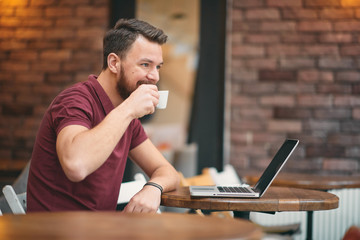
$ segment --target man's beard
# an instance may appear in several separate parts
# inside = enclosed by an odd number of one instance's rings
[[[120,67],[120,76],[117,83],[117,90],[119,94],[123,100],[127,99],[131,94],[132,92],[136,90],[136,88],[143,84],[154,84],[149,81],[147,80],[139,80],[136,84],[136,85],[135,89],[131,89],[128,85],[127,87],[127,78],[125,74],[124,68],[121,65]]]
[[[130,89],[126,86],[127,80],[126,76],[125,75],[124,69],[121,65],[120,70],[120,76],[117,83],[117,90],[119,94],[124,100],[127,99],[134,90]]]

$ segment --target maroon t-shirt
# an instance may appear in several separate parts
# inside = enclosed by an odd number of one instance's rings
[[[98,169],[80,182],[71,182],[66,176],[60,164],[56,151],[56,139],[58,134],[65,126],[72,125],[81,125],[91,129],[101,122],[105,117],[114,107],[109,98],[99,83],[94,75],[90,75],[88,81],[76,84],[58,95],[51,104],[45,114],[40,126],[35,143],[32,156],[27,188],[27,212],[40,211],[88,210],[115,210],[129,150],[137,146],[147,139],[145,132],[138,119],[133,120],[128,127],[123,136],[106,162]]]

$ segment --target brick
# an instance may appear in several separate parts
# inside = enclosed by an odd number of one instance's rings
[[[232,73],[232,78],[234,81],[245,82],[252,82],[258,79],[258,76],[257,71],[244,69],[234,69]]]
[[[58,0],[30,0],[30,6],[33,7],[40,7],[57,5],[58,4]]]
[[[233,46],[232,51],[233,56],[243,56],[241,57],[248,56],[255,56],[260,57],[265,55],[265,51],[264,47],[260,46],[250,45],[242,45],[238,46]]]
[[[39,61],[31,64],[31,68],[33,71],[50,72],[59,72],[60,70],[60,64],[59,62],[45,61]]]
[[[327,158],[323,160],[323,169],[329,171],[346,171],[355,172],[359,170],[359,164],[357,160],[356,159],[336,158]],[[336,156],[338,155],[333,155]]]
[[[351,93],[355,95],[360,95],[360,83],[356,83],[358,84],[353,84],[352,87],[352,92]]]
[[[341,5],[341,0],[304,0],[304,6],[307,7],[340,7]]]
[[[0,7],[0,16],[5,17],[13,17],[15,12],[15,8],[6,8],[2,7],[1,9]]]
[[[46,30],[45,33],[44,37],[47,39],[59,39],[57,40],[64,39],[71,39],[75,38],[75,31],[71,29],[63,28],[55,28],[57,29]]]
[[[347,132],[355,134],[356,133],[360,133],[360,126],[358,121],[354,120],[349,120],[345,121],[342,121],[341,124],[341,128],[342,132]]]
[[[78,6],[76,10],[76,16],[82,17],[95,18],[104,17],[108,15],[109,8],[106,5],[105,7],[101,6],[102,7],[94,6]]]
[[[341,0],[341,5],[344,7],[360,7],[360,2],[356,0]]]
[[[233,111],[233,114],[237,116],[237,118],[242,119],[268,119],[272,117],[272,110],[270,109],[261,108],[257,107],[250,107],[252,108],[247,107],[243,107]]]
[[[294,45],[286,44],[277,44],[275,45],[267,46],[266,50],[267,54],[268,55],[272,57],[292,56],[297,56],[301,53],[300,46],[295,44]]]
[[[69,60],[71,56],[71,51],[69,50],[46,50],[40,53],[40,58],[41,60],[45,60],[58,61]]]
[[[1,4],[2,7],[24,7],[28,5],[29,4],[29,0],[14,0],[10,1],[2,1]]]
[[[308,82],[316,82],[320,81],[329,82],[333,82],[334,80],[333,73],[329,71],[320,71],[316,69],[311,69],[313,70],[299,70],[298,73],[298,79],[299,81]]]
[[[355,119],[360,120],[360,108],[354,108],[352,113],[352,117]]]
[[[71,0],[61,0],[59,4],[62,6],[67,6],[67,5],[71,6],[75,6],[90,5],[92,1],[93,2],[95,1],[87,0],[79,0],[75,1]],[[105,2],[102,0],[102,4],[103,3]]]
[[[299,108],[287,107],[278,107],[274,108],[274,118],[277,119],[307,119],[312,117],[312,111],[308,109]]]
[[[239,122],[239,118],[237,123],[236,121],[236,117],[232,116],[231,127],[232,131],[264,131],[266,126],[265,126],[266,124],[262,121],[252,119],[250,120],[241,120],[241,122]]]
[[[58,7],[49,7],[45,9],[45,16],[48,17],[70,17],[74,15],[74,10],[72,8],[68,7],[62,7],[56,6]]]
[[[265,9],[250,9],[245,12],[245,17],[250,20],[275,20],[280,19],[280,13],[278,9],[274,9],[269,8]]]
[[[311,94],[309,93],[313,94],[316,92],[315,89],[315,85],[307,84],[295,83],[295,82],[293,83],[283,83],[278,86],[277,91],[280,95],[280,93],[293,94],[297,94],[301,93],[304,94],[306,93]]]
[[[269,120],[268,123],[267,130],[273,132],[281,132],[298,133],[302,131],[302,125],[301,121],[291,120]]]
[[[328,144],[338,145],[343,146],[353,146],[353,145],[357,146],[360,141],[360,135],[356,135],[349,133],[336,133],[334,134],[329,134],[328,139]]]
[[[338,56],[339,54],[339,50],[337,45],[311,45],[309,46],[303,46],[302,51],[303,54],[309,56],[330,55],[334,55]]]
[[[340,84],[336,84],[332,83],[334,84],[322,84],[318,86],[318,93],[338,94],[351,94],[351,91],[352,89],[350,85]]]
[[[253,97],[247,96],[238,95],[231,98],[231,105],[234,106],[252,106],[252,105],[256,106],[257,104],[257,97]]]
[[[276,69],[277,65],[277,60],[273,58],[252,58],[250,59],[246,59],[244,63],[244,66],[254,69]]]
[[[311,32],[315,32],[330,31],[332,30],[332,26],[330,22],[326,21],[302,21],[297,24],[297,29],[298,31]]]
[[[267,5],[271,7],[301,7],[302,5],[302,1],[300,0],[270,0],[266,0]]]
[[[320,11],[320,18],[325,19],[351,19],[353,18],[355,14],[353,9],[324,9]]]
[[[331,132],[339,132],[340,128],[340,124],[339,121],[331,120],[326,120],[328,119],[322,120],[315,120],[311,119],[308,121],[304,122],[303,126],[303,130],[305,131],[318,132],[326,133]]]
[[[306,153],[307,157],[328,157],[335,156],[344,157],[345,155],[345,151],[344,147],[336,146],[322,146],[316,145],[318,146],[307,146]]]
[[[2,107],[2,115],[7,116],[28,116],[32,115],[33,111],[33,106],[29,104],[21,104],[23,105],[17,104],[13,104],[7,103],[9,104],[3,104]]]
[[[0,66],[0,68],[4,71],[14,72],[23,71],[28,71],[29,69],[29,64],[26,62],[14,61],[14,60],[12,61],[2,62]]]
[[[315,34],[311,34],[307,33],[305,34],[286,34],[282,36],[282,41],[285,43],[302,43],[300,44],[309,43],[316,43],[317,41],[317,37]]]
[[[273,70],[261,70],[259,73],[259,80],[262,81],[270,81],[279,82],[286,81],[284,82],[292,81],[296,81],[295,72],[291,71],[285,71],[277,70],[279,71]]]
[[[360,46],[358,44],[354,44],[352,45],[349,44],[341,46],[340,50],[340,54],[344,56],[358,56],[360,53]]]
[[[11,17],[1,17],[0,20],[0,26],[5,27],[16,27],[20,26],[22,22],[21,21],[19,18]]]
[[[341,96],[339,95],[335,95],[334,100],[334,105],[337,106],[357,107],[360,106],[360,96],[355,96],[345,95]]]
[[[319,39],[320,42],[327,43],[348,43],[352,42],[353,37],[352,34],[348,33],[327,33],[323,34],[320,34]]]
[[[336,77],[335,77],[337,81],[350,82],[356,82],[360,81],[360,73],[357,71],[341,71],[336,73]]]
[[[293,8],[284,8],[282,12],[283,19],[287,20],[302,19],[317,19],[317,13],[316,11],[311,9]]]
[[[83,27],[87,24],[86,23],[84,18],[77,18],[71,17],[73,18],[62,18],[56,19],[55,25],[61,27],[68,28],[66,27],[72,28],[79,27]]]
[[[15,30],[9,29],[1,29],[0,34],[0,40],[3,39],[13,39],[15,34]]]
[[[260,97],[260,104],[264,106],[283,106],[291,107],[295,106],[295,100],[293,96],[288,96],[276,95],[274,96],[264,96]]]
[[[57,74],[49,74],[47,77],[46,82],[53,84],[64,83],[69,83],[73,82],[73,78],[72,74],[61,74],[55,73]]]
[[[349,31],[351,32],[356,31],[360,31],[360,21],[348,20],[350,21],[340,21],[334,22],[334,30],[337,31]]]
[[[347,147],[345,151],[345,156],[348,157],[353,157],[358,158],[356,157],[360,156],[360,147],[354,146],[352,147]]]
[[[266,94],[275,92],[276,88],[275,84],[267,83],[258,84],[254,85],[255,84],[250,84],[245,83],[242,87],[242,93],[257,94]]]
[[[238,22],[239,21],[243,20],[243,10],[241,9],[233,8],[229,11],[231,11],[232,16],[231,20],[234,21]]]
[[[39,8],[16,8],[15,15],[18,17],[42,17],[44,12],[44,10]]]
[[[331,107],[332,105],[332,96],[324,95],[301,95],[297,97],[297,99],[299,106],[307,107],[311,108],[316,107]]]
[[[36,18],[30,18],[32,19],[28,19],[22,23],[22,27],[35,27],[48,28],[54,25],[52,20],[48,19]]]
[[[105,32],[103,28],[93,27],[94,28],[79,29],[77,32],[77,37],[84,38],[88,38],[90,39],[94,37],[95,36],[101,36],[101,40]]]
[[[349,69],[354,67],[354,60],[350,58],[337,58],[325,57],[321,57],[319,61],[319,66],[320,68],[339,69]]]
[[[282,31],[280,32],[287,31],[295,31],[296,27],[296,23],[292,21],[271,22],[267,22],[261,22],[260,29],[262,31],[272,31],[270,32],[278,31]]]
[[[248,43],[279,43],[280,41],[280,37],[279,35],[271,34],[248,34],[244,36],[244,41]]]
[[[263,0],[234,0],[233,2],[233,6],[236,8],[246,8],[259,7],[263,7],[264,5]]]
[[[294,59],[288,58],[283,58],[281,59],[280,60],[280,66],[281,68],[294,69],[304,68],[315,67],[315,61],[314,59],[306,58],[292,58]]]
[[[10,59],[17,60],[23,60],[33,61],[38,59],[38,52],[35,50],[23,50],[19,51],[12,51],[10,54]]]
[[[43,30],[35,29],[23,29],[19,28],[21,29],[17,29],[15,33],[15,38],[20,39],[42,39],[44,35],[44,34]]]
[[[42,83],[44,79],[44,74],[42,73],[35,73],[29,72],[31,73],[16,73],[15,77],[14,78],[16,82],[25,83]]]
[[[350,108],[326,108],[322,109],[315,109],[314,112],[314,117],[317,119],[347,119],[351,118],[352,114],[352,112]]]

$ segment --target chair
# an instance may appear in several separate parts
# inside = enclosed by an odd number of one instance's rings
[[[119,195],[118,199],[117,204],[124,204],[129,202],[132,197],[142,189],[144,185],[147,181],[145,177],[142,173],[138,173],[134,175],[134,181],[126,182],[122,183],[121,186]],[[160,209],[158,209],[157,213],[161,213]]]
[[[27,187],[27,181],[29,172],[30,164],[31,159],[26,165],[20,174],[12,184],[12,186],[15,192],[21,193],[26,191]],[[12,213],[12,211],[5,198],[5,196],[1,196],[0,199],[0,208],[4,214],[7,213]]]
[[[13,214],[25,214],[26,212],[26,192],[20,193],[21,194],[16,194],[12,186],[10,185],[6,185],[2,190],[2,191],[9,206]]]

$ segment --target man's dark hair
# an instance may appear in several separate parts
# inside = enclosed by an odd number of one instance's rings
[[[103,71],[108,67],[107,58],[110,53],[114,53],[118,55],[123,60],[132,45],[135,41],[140,35],[144,37],[149,41],[157,43],[161,45],[167,41],[167,37],[162,30],[153,26],[146,22],[140,20],[134,19],[119,19],[115,25],[115,27],[107,32],[104,37],[103,42]]]

